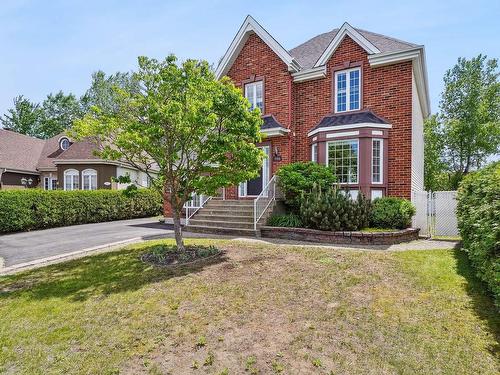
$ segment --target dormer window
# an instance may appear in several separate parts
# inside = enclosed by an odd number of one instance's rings
[[[361,68],[354,68],[335,72],[335,112],[343,112],[356,110],[360,110],[360,82]]]
[[[67,150],[70,146],[70,142],[68,138],[65,137],[60,139],[59,144],[62,151]]]
[[[262,114],[264,113],[263,88],[263,82],[261,81],[254,82],[245,84],[245,95],[246,99],[250,102],[251,106],[251,110],[256,109],[254,108],[259,108]]]

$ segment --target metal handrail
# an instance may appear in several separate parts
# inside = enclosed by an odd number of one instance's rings
[[[187,206],[185,207],[186,213],[186,225],[189,225],[189,219],[195,215],[201,208],[203,208],[206,203],[211,199],[212,199],[212,196],[208,196],[206,197],[202,195],[200,196],[203,198],[200,202],[200,205],[196,207],[191,207]],[[194,211],[190,213],[190,209],[194,209]]]
[[[254,230],[257,230],[257,224],[264,214],[270,205],[276,198],[276,185],[277,177],[278,176],[274,175],[263,189],[261,193],[254,200]],[[259,201],[264,199],[268,199],[267,203],[260,213],[257,211]]]

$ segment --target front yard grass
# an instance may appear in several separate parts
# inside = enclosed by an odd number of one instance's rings
[[[469,268],[466,257],[459,251],[438,250],[398,252],[349,251],[307,247],[277,246],[246,242],[195,240],[186,242],[204,245],[216,245],[226,252],[221,258],[174,269],[156,268],[140,261],[139,256],[153,246],[172,241],[164,240],[129,246],[121,251],[93,256],[0,279],[0,373],[15,374],[163,374],[243,373],[330,374],[360,373],[367,374],[495,374],[499,372],[498,338],[500,322],[498,313]]]

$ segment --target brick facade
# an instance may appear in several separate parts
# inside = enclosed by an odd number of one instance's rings
[[[361,65],[361,109],[370,109],[376,114],[388,120],[392,127],[389,131],[388,146],[388,172],[387,195],[411,198],[411,137],[412,115],[412,62],[405,62],[382,67],[373,68],[369,65],[367,52],[347,35],[327,62],[327,77],[300,83],[292,83],[292,77],[284,63],[256,34],[251,34],[228,73],[235,84],[243,89],[243,84],[254,77],[264,77],[265,104],[265,114],[272,114],[285,126],[290,128],[290,136],[270,138],[273,148],[279,146],[282,159],[279,163],[272,161],[272,175],[283,164],[290,162],[311,160],[310,148],[311,141],[307,134],[325,115],[332,113],[334,104],[333,81],[334,71]],[[237,189],[227,189],[226,198],[237,198]]]

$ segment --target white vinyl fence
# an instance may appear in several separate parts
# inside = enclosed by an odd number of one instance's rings
[[[440,236],[459,236],[456,213],[457,203],[456,199],[457,191],[446,191],[428,192],[420,191],[412,193],[412,201],[416,208],[416,213],[413,219],[413,226],[421,229],[421,235]]]

